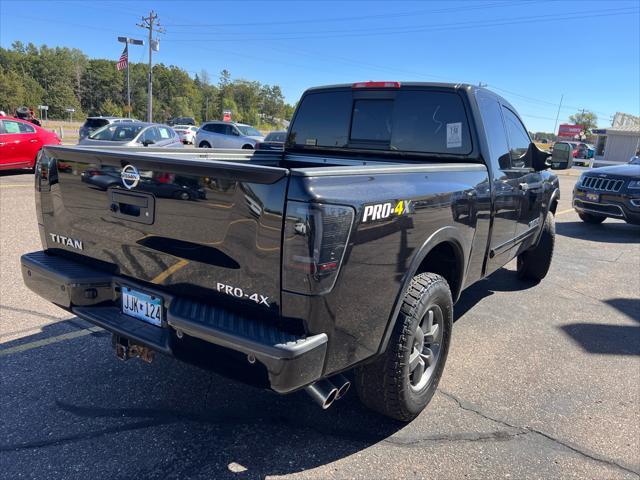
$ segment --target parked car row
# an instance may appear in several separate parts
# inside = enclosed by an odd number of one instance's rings
[[[286,131],[273,131],[266,137],[259,131],[250,125],[240,123],[220,121],[207,121],[197,128],[195,119],[191,117],[177,117],[169,120],[164,128],[171,127],[178,137],[181,143],[193,145],[202,148],[229,148],[275,150],[283,149]],[[95,141],[119,142],[124,145],[144,144],[139,140],[143,135],[138,127],[144,123],[134,119],[105,116],[89,117],[80,129],[80,144],[96,144]],[[117,126],[124,123],[131,124],[130,128],[104,128],[113,125]],[[161,141],[152,138],[154,146],[166,146]]]
[[[81,128],[79,145],[94,146],[149,146],[174,148],[189,144],[203,148],[232,148],[274,150],[282,150],[287,131],[273,131],[265,137],[255,128],[247,124],[217,121],[206,122],[199,128],[189,124],[177,124],[172,128],[166,125],[142,122],[134,119],[115,117],[88,117]],[[34,169],[37,155],[43,146],[61,144],[61,140],[56,133],[45,129],[25,120],[7,116],[0,116],[0,169]]]

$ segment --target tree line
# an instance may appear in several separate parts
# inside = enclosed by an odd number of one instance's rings
[[[94,115],[127,116],[126,87],[126,72],[116,70],[116,60],[92,59],[77,48],[37,46],[16,41],[7,49],[0,47],[0,109],[10,113],[20,106],[32,107],[37,113],[37,105],[49,105],[48,117],[52,119],[68,118],[67,108],[75,108],[74,117],[80,119]],[[203,70],[193,78],[184,70],[176,66],[159,63],[153,66],[153,121],[162,122],[176,116],[193,117],[198,121],[221,119],[223,110],[232,110],[232,120],[266,128],[280,126],[283,120],[290,120],[294,107],[286,103],[280,87],[242,79],[233,79],[227,70],[222,70],[216,83],[212,82],[207,71]],[[148,64],[129,62],[132,117],[146,121]]]

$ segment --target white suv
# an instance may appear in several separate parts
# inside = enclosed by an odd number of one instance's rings
[[[251,126],[243,124],[219,121],[211,121],[203,124],[197,132],[195,140],[195,146],[202,148],[209,148],[232,149],[238,148],[245,149],[255,149],[255,145],[264,141],[264,137],[258,130]]]

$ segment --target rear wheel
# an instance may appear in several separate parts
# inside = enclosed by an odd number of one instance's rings
[[[552,212],[547,212],[538,244],[520,254],[517,258],[517,274],[520,279],[526,280],[541,281],[548,273],[551,263],[553,255],[555,243],[555,222]]]
[[[246,145],[243,145],[242,149],[254,149],[254,147],[253,146],[249,144],[244,144]]]
[[[388,345],[386,352],[374,362],[360,367],[356,370],[355,383],[360,400],[368,407],[389,417],[404,421],[409,421],[416,417],[428,404],[435,392],[444,368],[450,343],[453,318],[453,303],[449,286],[444,278],[434,273],[424,273],[414,277],[403,300],[402,306]]]
[[[202,148],[211,148],[211,146],[208,142],[204,141],[202,142],[200,142],[199,147]]]
[[[578,212],[578,215],[584,222],[592,224],[598,224],[602,223],[605,219],[607,217],[600,215],[581,212]]]

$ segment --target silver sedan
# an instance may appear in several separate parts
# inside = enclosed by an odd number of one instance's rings
[[[87,137],[80,141],[78,145],[95,146],[136,146],[173,147],[182,147],[183,145],[178,135],[172,128],[165,125],[141,122],[133,122],[129,123],[118,123],[107,125],[95,131]]]

